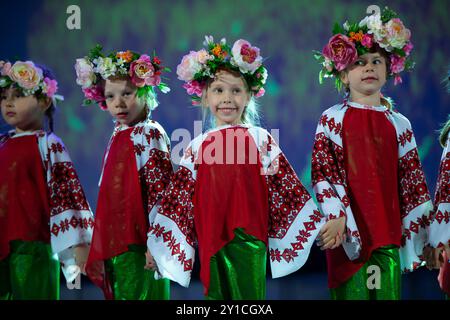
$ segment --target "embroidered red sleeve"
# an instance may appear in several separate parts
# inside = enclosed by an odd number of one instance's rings
[[[160,198],[161,199],[173,173],[169,153],[156,149],[152,149],[149,153],[149,158],[145,165],[140,169],[139,173],[142,189],[145,209],[148,213]]]
[[[442,160],[440,164],[439,172],[435,194],[435,212],[440,203],[450,203],[450,152],[447,152],[445,156]]]
[[[330,139],[326,137],[324,133],[318,133],[315,138],[312,156],[312,183],[314,185],[321,181],[326,181],[333,184],[339,184],[344,185],[345,177],[343,148],[333,143]]]
[[[278,169],[275,174],[266,176],[268,185],[269,195],[269,237],[282,239],[299,213],[305,205],[307,201],[311,199],[310,195],[298,178],[293,169],[283,154],[280,154],[278,158]],[[320,221],[320,215],[317,219]]]
[[[57,162],[52,165],[51,172],[51,179],[49,182],[49,189],[51,209],[51,215],[54,216],[68,210],[90,210],[83,190],[75,170],[71,162]]]
[[[194,216],[193,211],[194,207],[192,202],[194,191],[195,182],[193,178],[190,170],[182,166],[181,165],[174,175],[165,191],[159,208],[157,212],[169,218],[176,223],[178,227],[185,236],[188,243],[194,248],[195,243]]]
[[[402,219],[408,215],[414,208],[430,200],[429,192],[427,186],[417,150],[416,147],[399,159],[399,163],[400,205]]]

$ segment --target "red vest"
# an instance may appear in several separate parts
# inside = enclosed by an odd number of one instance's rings
[[[37,137],[33,134],[19,137],[6,139],[6,143],[0,144],[0,261],[9,255],[9,242],[13,240],[34,241],[41,241],[46,243],[50,243],[50,229],[49,225],[50,219],[49,199],[48,190],[45,172],[41,156],[38,148]]]
[[[345,169],[348,185],[348,193],[350,200],[350,205],[361,237],[362,247],[360,258],[353,262],[349,260],[342,247],[326,251],[330,287],[335,288],[341,285],[360,269],[371,256],[372,251],[380,247],[393,244],[400,247],[401,241],[401,222],[398,187],[398,149],[396,131],[383,112],[349,107],[343,119],[343,142]]]
[[[259,160],[259,153],[256,145],[246,128],[229,128],[210,133],[211,139],[206,138],[199,151],[199,158],[201,162],[198,166],[194,198],[194,222],[197,235],[201,268],[200,273],[201,281],[207,290],[209,286],[210,276],[210,258],[214,255],[224,246],[234,238],[234,229],[243,228],[246,233],[259,239],[267,245],[268,237],[268,221],[269,217],[268,196],[268,189],[265,176],[261,174],[261,164]],[[211,154],[216,161],[211,163]],[[232,137],[227,144],[227,138]],[[245,144],[238,143],[245,140]]]

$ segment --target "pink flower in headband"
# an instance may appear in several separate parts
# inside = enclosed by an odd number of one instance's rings
[[[391,65],[390,66],[390,70],[392,74],[397,74],[403,71],[405,66],[405,62],[406,58],[405,57],[401,57],[397,55],[393,54],[390,58]]]
[[[402,83],[402,79],[400,75],[396,74],[398,75],[395,75],[394,80],[394,85],[400,84]]]
[[[50,98],[54,98],[53,97],[56,92],[58,88],[57,83],[57,81],[49,78],[45,76],[44,81],[44,88],[43,92]]]
[[[178,79],[185,81],[189,81],[193,80],[194,76],[198,72],[202,69],[202,65],[199,61],[199,57],[202,61],[205,57],[201,50],[198,52],[194,51],[189,51],[191,52],[183,57],[181,63],[177,67],[177,71]],[[200,57],[198,56],[200,52]]]
[[[183,89],[184,87],[186,89],[188,94],[190,95],[194,95],[194,94],[200,97],[202,96],[202,92],[204,85],[200,84],[198,81],[192,80],[194,81],[190,81],[183,85]]]
[[[253,74],[262,64],[262,58],[260,55],[260,49],[256,47],[252,47],[248,41],[240,39],[234,43],[232,50],[232,63],[238,67],[242,73],[248,73]]]
[[[335,66],[337,71],[341,71],[351,64],[355,62],[358,56],[357,51],[354,44],[347,36],[340,34],[336,34],[330,39],[328,43],[323,49],[322,54],[333,62]]]
[[[261,88],[255,95],[256,98],[263,96],[265,93],[265,89],[263,88]]]
[[[1,75],[4,76],[8,76],[11,68],[11,63],[9,62],[7,62],[3,64],[1,70]]]
[[[83,88],[82,90],[84,94],[87,99],[96,101],[103,110],[107,109],[106,108],[105,101],[105,97],[103,91],[103,90],[99,85],[95,85],[88,88]]]
[[[402,22],[399,18],[394,18],[389,21],[385,26],[386,30],[386,37],[388,41],[390,46],[394,48],[401,49],[409,40],[411,36],[410,30],[405,27]]]
[[[146,85],[155,86],[159,85],[161,82],[160,73],[156,72],[154,66],[152,65],[150,57],[147,55],[141,55],[139,59],[131,63],[129,73],[130,78],[134,85],[138,87],[142,87]]]
[[[361,40],[361,44],[367,48],[371,48],[373,44],[373,36],[369,34],[364,34]]]
[[[411,52],[414,47],[412,43],[410,42],[409,42],[403,47],[404,53],[405,51],[406,56],[409,56]]]
[[[21,61],[16,61],[7,74],[7,75],[21,87],[25,89],[32,89],[36,88],[39,84],[42,78],[42,70],[34,65],[34,63],[30,61],[23,62]]]

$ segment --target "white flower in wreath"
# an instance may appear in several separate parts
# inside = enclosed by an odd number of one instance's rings
[[[368,33],[375,33],[379,31],[383,28],[383,25],[380,14],[376,14],[365,17],[361,22],[360,20],[359,27],[367,26],[368,30],[369,30]]]
[[[105,58],[99,57],[93,61],[96,65],[95,72],[100,74],[105,81],[108,77],[115,75],[117,68],[115,64],[113,62],[111,58]]]
[[[240,39],[234,43],[232,50],[232,59],[230,60],[231,64],[238,67],[242,73],[248,73],[253,74],[262,64],[262,58],[260,55],[260,50],[256,47],[252,47],[248,41]]]
[[[87,88],[91,86],[95,83],[96,79],[96,76],[94,72],[94,67],[92,63],[88,60],[84,58],[76,59],[76,61],[75,68],[77,76],[76,82],[77,84],[82,86],[82,88]]]
[[[116,60],[117,73],[118,73],[122,75],[126,75],[128,74],[128,70],[126,66],[125,65],[125,60],[121,58],[120,58]]]

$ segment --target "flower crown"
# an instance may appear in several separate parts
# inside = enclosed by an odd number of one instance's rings
[[[63,101],[64,97],[56,94],[58,87],[57,81],[48,77],[43,77],[43,70],[37,66],[31,61],[16,61],[13,65],[9,62],[0,61],[0,88],[6,88],[12,86],[18,87],[24,96],[36,95],[37,96],[45,96],[51,99],[55,105],[57,101]]]
[[[323,84],[323,78],[335,77],[335,84],[337,89],[341,90],[342,84],[338,74],[356,61],[358,57],[367,53],[376,45],[384,51],[389,59],[390,69],[387,76],[394,77],[394,85],[403,82],[399,74],[405,70],[410,70],[415,66],[410,57],[413,46],[410,40],[411,34],[410,30],[406,28],[395,12],[385,7],[381,13],[371,15],[366,17],[358,23],[349,24],[346,20],[342,27],[336,23],[333,29],[333,34],[328,43],[321,52],[315,51],[315,58],[320,62],[323,67],[319,75],[319,82]]]
[[[76,83],[81,86],[86,99],[82,104],[86,106],[96,102],[103,110],[107,109],[103,89],[99,84],[101,79],[105,80],[112,76],[129,76],[132,82],[137,88],[137,96],[142,97],[151,110],[155,109],[158,104],[154,87],[158,87],[162,93],[166,93],[171,90],[165,83],[161,82],[161,73],[171,69],[161,66],[161,61],[155,54],[152,59],[150,56],[133,52],[129,50],[125,51],[113,52],[106,56],[102,52],[102,46],[96,45],[90,52],[87,57],[76,59],[75,69],[77,76]]]
[[[263,87],[267,78],[267,70],[262,64],[263,60],[258,47],[252,47],[248,41],[242,39],[235,42],[231,50],[224,38],[218,43],[215,43],[212,36],[205,36],[205,40],[203,43],[206,48],[198,51],[192,51],[183,57],[181,62],[177,67],[177,71],[178,79],[187,82],[183,86],[192,97],[192,101],[193,105],[199,105],[201,100],[202,92],[207,80],[213,78],[215,74],[219,69],[223,68],[239,72],[245,79],[251,91],[257,97],[264,95],[265,91]]]

